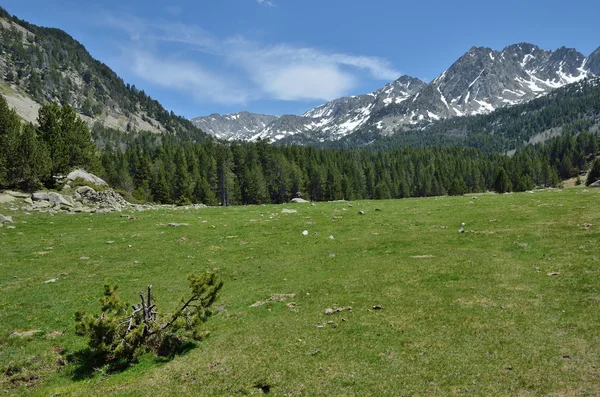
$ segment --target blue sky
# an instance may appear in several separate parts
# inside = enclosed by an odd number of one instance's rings
[[[0,5],[16,16],[38,25],[61,28],[85,45],[92,55],[109,66],[128,83],[133,84],[161,102],[164,107],[188,118],[216,113],[231,113],[243,110],[270,114],[301,113],[328,100],[347,95],[356,95],[374,91],[404,73],[430,82],[473,46],[484,46],[499,50],[510,44],[527,41],[552,50],[562,46],[573,47],[587,55],[600,46],[600,1],[515,0],[495,1],[431,1],[405,2],[397,0],[198,0],[192,1],[118,0],[89,1],[81,0],[0,0]]]

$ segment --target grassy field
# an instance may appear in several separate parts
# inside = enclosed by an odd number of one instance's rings
[[[133,220],[118,214],[100,215],[30,214],[0,208],[0,213],[14,216],[16,229],[0,228],[0,388],[8,394],[49,395],[253,395],[268,391],[273,395],[402,395],[406,396],[455,395],[565,396],[600,395],[600,190],[571,189],[516,194],[353,202],[279,205],[183,210],[160,210],[132,214]],[[137,365],[119,374],[82,373],[74,362],[62,365],[60,357],[83,348],[86,342],[74,334],[73,314],[78,308],[96,312],[104,283],[118,283],[121,297],[133,303],[144,286],[151,283],[160,308],[172,311],[187,289],[186,277],[189,273],[218,268],[224,282],[217,314],[205,324],[212,335],[188,353],[166,362],[147,356]],[[257,307],[249,306],[274,294],[295,294],[294,298]],[[353,310],[326,315],[324,309],[348,306]],[[175,229],[166,225],[171,221],[190,224]],[[296,209],[297,213],[281,214],[283,208]],[[465,233],[457,232],[463,221]]]

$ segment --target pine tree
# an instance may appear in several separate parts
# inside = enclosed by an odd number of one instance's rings
[[[597,181],[600,180],[600,157],[597,157],[594,161],[591,169],[589,173],[587,178],[586,185],[588,186]]]
[[[512,185],[508,176],[504,168],[502,166],[497,172],[494,184],[494,190],[498,193],[504,193],[512,191]]]

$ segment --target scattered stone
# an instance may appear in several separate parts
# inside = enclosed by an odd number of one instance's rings
[[[26,197],[28,198],[25,198],[24,202],[30,205],[31,206],[33,205],[33,201],[31,197]]]
[[[324,314],[326,315],[330,315],[335,313],[339,313],[344,311],[348,311],[350,312],[352,311],[352,307],[348,306],[349,307],[341,307],[327,308],[324,310]]]
[[[16,337],[24,338],[33,336],[37,334],[43,332],[40,330],[31,330],[23,331],[15,330],[9,335]]]
[[[286,307],[290,309],[296,309],[297,305],[296,302],[291,302],[286,304]]]
[[[9,223],[14,223],[14,222],[10,216],[5,216],[0,214],[0,224]]]
[[[331,240],[335,240],[334,236],[330,235],[329,238]]]
[[[373,305],[373,310],[380,310],[384,309],[384,306],[382,305],[375,305],[374,307]]]
[[[187,237],[182,237],[177,241],[181,242],[185,242],[188,241]]]
[[[169,223],[168,226],[176,228],[177,227],[189,226],[189,224],[187,223]]]
[[[595,188],[599,188],[600,186],[600,180],[598,180],[594,182],[587,187]]]
[[[106,241],[106,244],[112,244],[115,242],[111,240],[108,241]]]
[[[91,258],[84,256],[83,256],[78,259],[80,260],[88,260]]]
[[[380,234],[377,232],[372,232],[371,235],[373,236],[377,236]]]
[[[555,276],[560,275],[560,272],[551,272],[547,273],[547,276]]]
[[[584,223],[583,226],[585,228],[591,228],[593,225],[589,223]]]
[[[431,255],[414,255],[416,256],[411,256],[411,258],[419,259],[424,258],[432,258],[435,256]]]
[[[382,210],[378,208],[376,208],[375,211],[377,212],[381,212]]]
[[[334,253],[332,253],[328,256],[331,257],[336,257],[336,254]]]
[[[62,331],[57,330],[46,334],[46,337],[53,339],[64,334]]]
[[[309,234],[308,230],[304,230],[302,233],[303,236],[307,236]]]
[[[310,202],[301,198],[294,198],[290,201],[293,203],[308,203]]]
[[[525,242],[519,243],[521,242],[516,242],[514,243],[521,247],[527,247],[528,245],[528,243],[523,243]]]
[[[318,355],[316,354],[320,353],[320,350],[318,349],[311,352],[312,357],[313,356]]]
[[[52,279],[47,280],[43,283],[45,284],[58,282],[56,281],[59,279],[54,278]]]
[[[286,213],[290,214],[293,213],[297,213],[297,210],[293,209],[289,209],[286,208],[282,209],[281,213]]]
[[[365,215],[365,212],[361,210],[361,211],[358,212],[359,215]]]
[[[351,205],[349,202],[348,207],[352,208],[353,207],[352,204]]]
[[[457,231],[460,233],[464,233],[465,230],[463,229],[465,228],[461,228]]]
[[[311,207],[312,205],[313,207],[317,205],[315,203],[311,203]]]
[[[268,302],[282,302],[289,298],[293,298],[297,295],[295,294],[274,294],[266,300],[262,301],[258,301],[251,305],[250,307],[259,307],[267,303]],[[288,306],[289,308],[289,303]]]

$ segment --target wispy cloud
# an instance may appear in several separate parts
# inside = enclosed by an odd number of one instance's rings
[[[359,79],[367,76],[373,79],[389,81],[401,75],[385,60],[377,57],[359,56],[325,51],[321,49],[287,44],[269,45],[239,37],[227,38],[218,38],[198,26],[141,20],[134,18],[121,19],[110,15],[106,21],[112,27],[126,32],[130,39],[132,48],[125,51],[133,72],[152,83],[189,94],[198,101],[238,104],[257,99],[300,100],[330,100],[347,94],[356,86]],[[165,53],[171,46],[163,44],[176,44],[184,48],[184,56]],[[161,49],[159,57],[157,48]]]
[[[271,7],[275,7],[275,3],[271,1],[267,0],[257,0],[257,3],[261,5]]]

